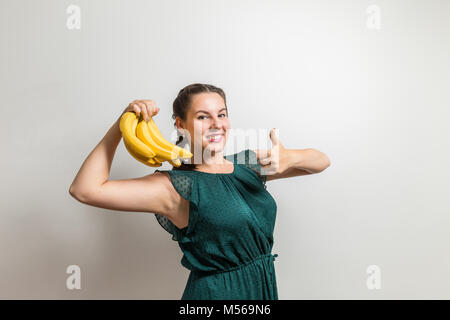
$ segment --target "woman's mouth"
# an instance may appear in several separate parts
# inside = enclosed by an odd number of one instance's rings
[[[218,143],[222,141],[223,135],[221,134],[217,134],[219,135],[213,135],[207,136],[208,141],[211,143]]]

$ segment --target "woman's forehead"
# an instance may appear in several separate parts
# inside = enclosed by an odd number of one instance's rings
[[[197,108],[195,109],[208,108],[213,109],[225,107],[224,104],[223,98],[218,94],[213,92],[214,93],[205,93],[195,94],[192,98],[192,107]]]

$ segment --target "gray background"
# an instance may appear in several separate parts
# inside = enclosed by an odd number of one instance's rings
[[[328,154],[332,165],[322,173],[268,182],[268,189],[278,204],[273,253],[279,254],[275,264],[280,299],[450,299],[449,217],[449,146],[450,18],[450,1],[228,1],[86,1],[0,1],[1,65],[0,81],[1,95],[2,167],[0,233],[0,299],[180,299],[189,273],[180,265],[181,251],[151,213],[120,212],[87,206],[73,199],[67,191],[79,168],[129,102],[135,99],[153,99],[161,109],[155,119],[164,136],[173,138],[172,103],[181,87],[195,82],[210,83],[226,90],[232,128],[263,129],[278,128],[281,142],[289,149],[315,148]],[[121,141],[112,165],[110,179],[139,177],[154,171],[131,158]],[[81,290],[66,289],[66,267],[77,264],[81,269]],[[81,8],[81,30],[68,30],[66,8],[73,3]],[[381,290],[368,290],[366,268],[372,264],[381,268]],[[381,8],[381,30],[367,29],[367,6],[374,4]]]

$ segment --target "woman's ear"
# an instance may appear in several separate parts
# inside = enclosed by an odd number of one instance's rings
[[[182,120],[178,117],[177,117],[175,121],[176,121],[176,128],[181,131],[184,129],[184,124]]]

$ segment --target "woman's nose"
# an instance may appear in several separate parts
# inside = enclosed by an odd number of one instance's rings
[[[212,120],[213,118],[211,125],[211,127],[216,128],[220,128],[221,126],[221,119],[220,119],[217,117],[213,117]]]

